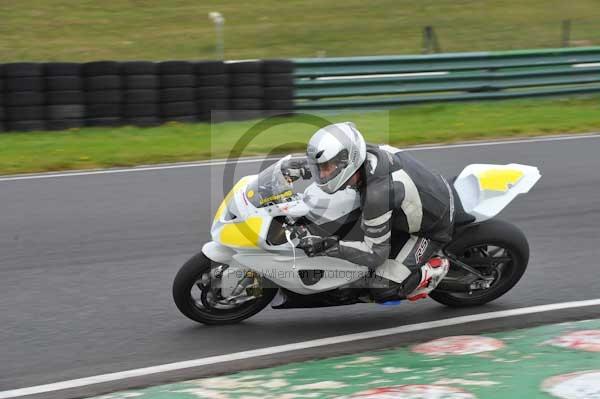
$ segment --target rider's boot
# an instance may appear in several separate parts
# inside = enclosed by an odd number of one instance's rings
[[[411,293],[407,295],[407,299],[411,301],[416,301],[427,297],[431,291],[433,291],[448,272],[449,268],[449,262],[447,258],[439,257],[434,257],[421,267],[421,280],[415,289]]]
[[[435,257],[430,260],[418,270],[409,275],[405,280],[400,283],[388,279],[380,278],[372,282],[370,292],[375,302],[382,303],[388,301],[402,299],[406,298],[413,301],[424,298],[435,288],[448,272],[449,264],[447,258]]]

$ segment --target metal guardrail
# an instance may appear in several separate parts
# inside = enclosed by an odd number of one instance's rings
[[[600,47],[519,51],[456,53],[431,55],[322,58],[294,59],[295,93],[295,109],[301,110],[383,106],[429,102],[498,99],[600,92]]]

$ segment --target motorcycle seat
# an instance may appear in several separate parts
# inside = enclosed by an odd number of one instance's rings
[[[452,184],[451,187],[453,192],[455,208],[454,223],[456,227],[467,225],[475,222],[476,218],[464,210],[462,203],[458,194],[453,185],[454,181],[457,178],[455,177],[451,180]]]

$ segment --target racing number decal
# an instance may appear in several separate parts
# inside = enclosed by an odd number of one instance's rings
[[[477,176],[482,190],[498,191],[505,192],[509,190],[513,186],[520,181],[524,174],[523,172],[517,169],[490,169],[477,173],[476,176]]]

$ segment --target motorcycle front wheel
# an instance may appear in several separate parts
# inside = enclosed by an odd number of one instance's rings
[[[177,307],[186,317],[197,322],[210,325],[232,324],[240,322],[256,314],[266,307],[277,293],[277,288],[262,288],[259,296],[238,304],[221,304],[217,301],[210,298],[217,292],[211,285],[215,283],[211,278],[214,268],[220,266],[209,259],[203,253],[199,253],[186,262],[178,272],[174,280],[172,290],[174,301]]]

